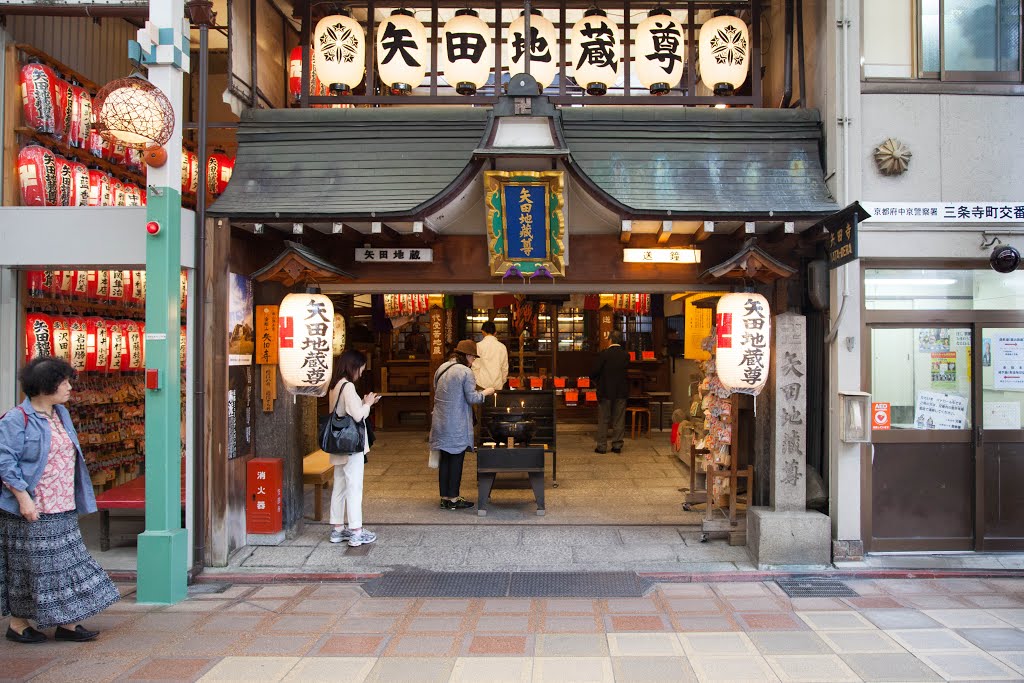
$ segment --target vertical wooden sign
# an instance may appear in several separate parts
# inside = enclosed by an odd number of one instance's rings
[[[599,312],[599,349],[603,350],[609,346],[609,339],[610,333],[614,328],[614,314],[611,307],[602,307]]]
[[[278,362],[278,306],[264,305],[257,305],[256,310],[256,347],[255,352],[257,364],[261,366],[261,399],[264,412],[273,412],[273,403],[276,398],[276,366]]]

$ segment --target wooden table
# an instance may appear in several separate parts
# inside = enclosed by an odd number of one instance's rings
[[[326,485],[333,482],[334,465],[330,464],[329,454],[319,449],[309,454],[303,458],[303,486],[309,484],[314,486],[314,518],[317,522],[322,520],[322,492]]]
[[[542,517],[545,513],[544,488],[545,464],[545,448],[541,446],[512,448],[504,447],[486,447],[478,449],[477,454],[478,504],[478,516],[486,516],[490,494],[498,474],[505,473],[527,473],[537,504],[537,515]]]

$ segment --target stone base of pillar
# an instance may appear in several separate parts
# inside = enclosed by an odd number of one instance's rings
[[[752,561],[760,570],[788,566],[802,566],[825,567],[831,563],[831,526],[829,516],[816,512],[777,512],[765,507],[752,507],[747,514],[747,548]]]
[[[832,543],[833,561],[862,561],[864,554],[864,545],[862,540],[834,540]]]
[[[281,544],[286,538],[286,532],[283,530],[269,534],[246,534],[246,544],[252,546],[276,546]]]

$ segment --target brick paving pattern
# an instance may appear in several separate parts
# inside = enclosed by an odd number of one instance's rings
[[[167,608],[136,604],[133,585],[121,585],[125,600],[87,623],[104,631],[99,640],[84,644],[55,643],[27,647],[0,640],[0,681],[287,681],[525,683],[727,681],[1022,681],[1024,672],[1024,579],[1006,578],[962,579],[848,580],[861,598],[788,598],[774,583],[658,584],[645,598],[587,599],[409,599],[369,598],[357,584],[317,584],[231,585],[218,592],[198,592],[184,602]]]

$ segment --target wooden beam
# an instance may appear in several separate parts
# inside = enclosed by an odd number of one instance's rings
[[[714,221],[704,221],[702,225],[694,234],[693,243],[702,243],[715,233],[715,225]]]
[[[426,245],[430,245],[437,241],[439,235],[433,230],[425,226],[422,221],[417,221],[413,223],[413,235]]]
[[[767,241],[770,243],[777,243],[782,241],[789,235],[795,234],[795,222],[784,222],[772,230],[767,236]]]
[[[388,244],[397,244],[400,238],[400,234],[388,225],[378,221],[371,222],[371,236],[378,242],[382,242]]]
[[[663,244],[667,243],[672,234],[672,228],[673,222],[670,220],[663,220],[657,236],[657,241],[659,244]]]
[[[629,244],[632,233],[632,220],[621,220],[620,238],[620,242],[624,244]]]

